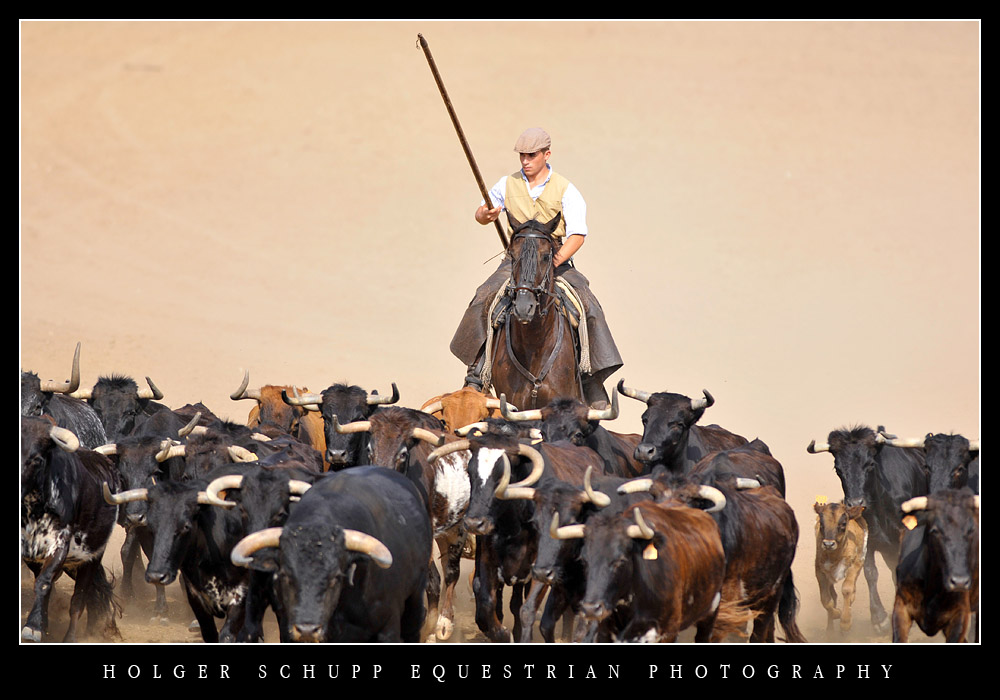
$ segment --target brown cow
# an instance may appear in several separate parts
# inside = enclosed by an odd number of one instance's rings
[[[453,433],[460,428],[492,418],[500,418],[500,400],[488,394],[480,392],[471,386],[466,386],[461,389],[429,399],[421,406],[421,410],[432,415],[442,421],[447,431]]]
[[[249,378],[249,371],[245,371],[244,378],[239,388],[231,394],[230,399],[235,400],[251,399],[256,402],[249,412],[246,425],[260,430],[271,437],[277,437],[268,433],[268,428],[272,426],[312,446],[324,456],[324,469],[329,470],[329,464],[326,460],[326,443],[322,416],[303,407],[290,405],[283,400],[283,392],[293,393],[298,392],[307,393],[309,389],[287,385],[266,385],[254,390],[248,390]]]
[[[846,507],[843,503],[828,503],[824,501],[813,504],[817,519],[815,528],[816,536],[815,569],[822,604],[828,613],[828,631],[832,630],[835,619],[840,619],[840,630],[845,633],[850,630],[852,623],[851,607],[856,596],[856,581],[863,568],[868,542],[868,527],[862,515],[863,506]],[[842,608],[837,609],[836,583],[841,581]]]
[[[677,505],[661,505],[642,500],[623,513],[597,513],[579,528],[584,539],[582,555],[587,564],[587,586],[581,608],[586,619],[603,620],[617,611],[627,621],[617,636],[618,641],[675,641],[680,631],[692,626],[697,627],[696,642],[709,642],[719,613],[726,567],[725,555],[717,526],[710,515],[698,509]]]

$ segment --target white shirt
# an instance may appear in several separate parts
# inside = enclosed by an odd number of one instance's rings
[[[586,204],[581,194],[573,184],[569,183],[564,193],[562,201],[563,218],[566,224],[566,236],[575,235],[587,236],[588,232],[586,221]],[[493,202],[493,207],[504,205],[507,176],[503,176],[490,190],[489,194]],[[551,176],[552,169],[550,165],[546,165],[549,173],[544,182],[533,188],[528,185],[529,193],[533,200],[537,200]],[[527,183],[527,179],[522,168],[520,174],[522,179]],[[485,205],[485,200],[480,203]]]

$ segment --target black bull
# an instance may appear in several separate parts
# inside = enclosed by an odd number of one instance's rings
[[[424,503],[413,484],[404,476],[382,467],[363,466],[345,469],[318,480],[306,491],[282,528],[265,530],[248,537],[232,551],[233,561],[244,566],[260,566],[274,571],[274,598],[283,640],[322,642],[418,642],[425,614],[424,600],[428,562],[432,545],[430,520]],[[258,561],[254,553],[262,548],[277,547],[277,557]]]
[[[903,530],[900,518],[900,507],[905,500],[928,494],[928,479],[924,469],[924,451],[887,445],[882,431],[877,432],[865,426],[831,431],[826,443],[818,444],[813,440],[807,448],[808,453],[830,452],[834,458],[834,468],[842,484],[845,506],[865,506],[864,517],[869,527],[869,542],[864,564],[865,577],[868,583],[871,621],[877,631],[886,631],[889,626],[888,616],[877,591],[878,574],[874,553],[880,553],[893,576],[899,559],[900,541]]]
[[[77,622],[83,610],[88,610],[88,632],[100,631],[112,637],[118,633],[114,618],[120,611],[112,597],[111,586],[100,560],[115,524],[116,508],[105,503],[101,497],[101,483],[107,479],[117,486],[117,474],[109,460],[95,452],[80,448],[79,440],[68,430],[56,427],[49,418],[22,417],[21,425],[21,558],[35,575],[35,600],[22,631],[21,639],[40,642],[48,627],[48,602],[54,583],[64,571],[77,581],[70,605],[70,623],[63,641],[75,642]]]

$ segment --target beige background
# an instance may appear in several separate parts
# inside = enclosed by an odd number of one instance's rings
[[[81,340],[84,385],[113,372],[152,377],[173,407],[201,400],[221,416],[243,421],[250,405],[229,400],[246,367],[254,384],[294,382],[318,391],[339,380],[385,391],[396,381],[406,406],[460,386],[465,367],[448,352],[449,340],[476,286],[494,269],[500,246],[495,230],[472,221],[480,194],[415,37],[426,36],[487,185],[517,167],[512,142],[526,126],[544,126],[553,136],[552,164],[578,186],[588,202],[591,236],[576,259],[603,305],[626,364],[612,381],[695,396],[705,387],[718,399],[703,420],[767,442],[784,465],[803,534],[795,567],[806,623],[826,626],[814,592],[811,504],[815,495],[842,496],[828,455],[810,456],[805,445],[846,424],[881,424],[904,437],[949,431],[980,438],[980,25],[975,22],[212,22],[21,22],[20,366],[47,378],[65,378],[75,344]],[[615,430],[638,433],[641,404],[625,398]],[[855,606],[866,623],[867,596],[863,591]]]

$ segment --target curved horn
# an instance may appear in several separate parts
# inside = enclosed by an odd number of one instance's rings
[[[230,560],[235,566],[248,567],[252,562],[252,555],[261,549],[267,548],[278,547],[282,528],[274,527],[255,532],[245,537],[236,544],[231,551]]]
[[[164,395],[152,381],[150,377],[146,375],[145,379],[149,387],[149,390],[138,390],[137,394],[140,399],[146,399],[158,401],[163,399]]]
[[[576,524],[559,527],[559,517],[558,513],[554,513],[552,522],[550,526],[549,534],[554,539],[560,540],[575,539],[585,538],[586,526],[582,524]]]
[[[741,490],[752,489],[761,487],[761,482],[757,479],[741,477],[736,477],[736,489]]]
[[[617,387],[619,391],[626,396],[646,403],[652,395],[650,392],[629,388],[624,385],[624,381],[622,378],[618,383]]]
[[[367,405],[393,404],[396,403],[400,398],[397,386],[395,382],[391,383],[392,389],[392,395],[388,397],[383,397],[376,395],[369,395],[367,398]]]
[[[541,409],[518,411],[507,404],[504,394],[500,394],[499,400],[501,415],[506,419],[512,421],[518,421],[541,420]]]
[[[439,400],[424,406],[420,410],[423,412],[430,414],[443,411],[443,402]]]
[[[111,493],[110,489],[107,482],[103,482],[102,487],[104,498],[107,503],[115,505],[119,505],[133,501],[147,500],[147,496],[148,490],[144,488],[130,490],[115,494]]]
[[[249,382],[249,370],[245,370],[243,379],[239,388],[230,395],[231,400],[237,400],[248,399],[259,400],[261,396],[259,389],[253,390],[247,390]]]
[[[649,492],[653,485],[653,479],[646,477],[631,480],[620,485],[617,490],[619,494],[628,494]]]
[[[392,563],[392,554],[385,545],[375,537],[356,530],[344,529],[345,545],[348,550],[366,554],[381,568],[385,569],[390,567]]]
[[[489,424],[483,420],[457,429],[454,431],[457,436],[464,437],[474,430],[479,430],[481,434],[489,431]]]
[[[928,498],[925,496],[918,496],[905,501],[901,506],[901,510],[905,513],[909,513],[926,509],[928,505]]]
[[[178,437],[184,437],[192,433],[198,425],[203,414],[200,411],[195,413],[192,419],[182,428],[178,432]]]
[[[339,424],[336,415],[332,415],[331,418],[335,432],[339,434],[348,434],[371,431],[371,421],[356,421],[343,425]]]
[[[519,442],[518,447],[518,454],[529,458],[533,466],[531,473],[523,480],[512,487],[525,487],[533,485],[541,478],[545,466],[544,459],[540,452],[529,446]]]
[[[817,444],[814,439],[806,448],[808,453],[812,454],[816,454],[822,452],[830,452],[830,445],[827,443],[823,443]]]
[[[106,456],[113,456],[117,455],[117,447],[116,443],[108,443],[97,447],[92,450]]]
[[[50,437],[58,446],[62,450],[68,452],[76,452],[80,446],[79,438],[71,431],[65,428],[54,426],[49,431]]]
[[[469,450],[471,442],[467,439],[463,439],[449,443],[437,448],[428,454],[428,461],[432,463],[441,457],[463,450]]]
[[[163,462],[169,459],[177,457],[184,457],[186,453],[185,445],[181,444],[176,444],[169,440],[164,440],[161,444],[161,450],[155,456],[156,462]]]
[[[495,497],[502,500],[532,500],[536,489],[522,485],[524,482],[510,486],[511,470],[509,459],[504,452],[502,456],[503,462],[503,473],[499,482],[494,492]]]
[[[228,453],[231,459],[235,462],[252,462],[258,460],[258,456],[246,448],[239,445],[230,445],[228,448]]]
[[[80,382],[80,368],[79,366],[81,343],[78,341],[74,354],[71,371],[71,378],[67,381],[61,382],[52,380],[48,380],[40,382],[40,390],[44,392],[70,394],[74,392],[79,388]]]
[[[703,398],[697,399],[693,399],[691,402],[691,410],[694,411],[705,409],[713,405],[715,401],[714,398],[707,390],[703,389]]]
[[[282,399],[286,404],[294,406],[300,406],[309,409],[315,410],[315,407],[322,404],[322,394],[309,393],[304,395],[299,395],[297,388],[292,388],[293,394],[292,398],[288,396],[287,390],[282,390]]]
[[[719,489],[705,485],[701,485],[698,490],[698,497],[711,501],[714,505],[704,511],[707,513],[713,513],[722,510],[726,504],[726,499],[724,495]]]
[[[415,438],[436,446],[439,447],[444,444],[445,438],[445,434],[437,435],[429,430],[415,426],[411,432],[411,437]]]
[[[240,475],[232,474],[216,478],[206,486],[205,493],[208,500],[213,505],[229,508],[238,504],[236,502],[224,500],[219,494],[220,491],[231,489],[237,489],[241,487],[243,477]]]
[[[617,418],[619,414],[619,402],[618,398],[619,394],[617,387],[612,390],[612,397],[611,406],[603,410],[591,409],[588,410],[587,421],[598,420],[613,420]]]
[[[655,533],[644,521],[638,508],[634,508],[633,512],[636,524],[628,526],[627,531],[627,535],[632,538],[650,540]]]
[[[593,471],[593,467],[588,464],[584,477],[584,492],[587,501],[598,507],[602,508],[610,505],[611,501],[610,497],[603,493],[593,489],[591,481]]]

